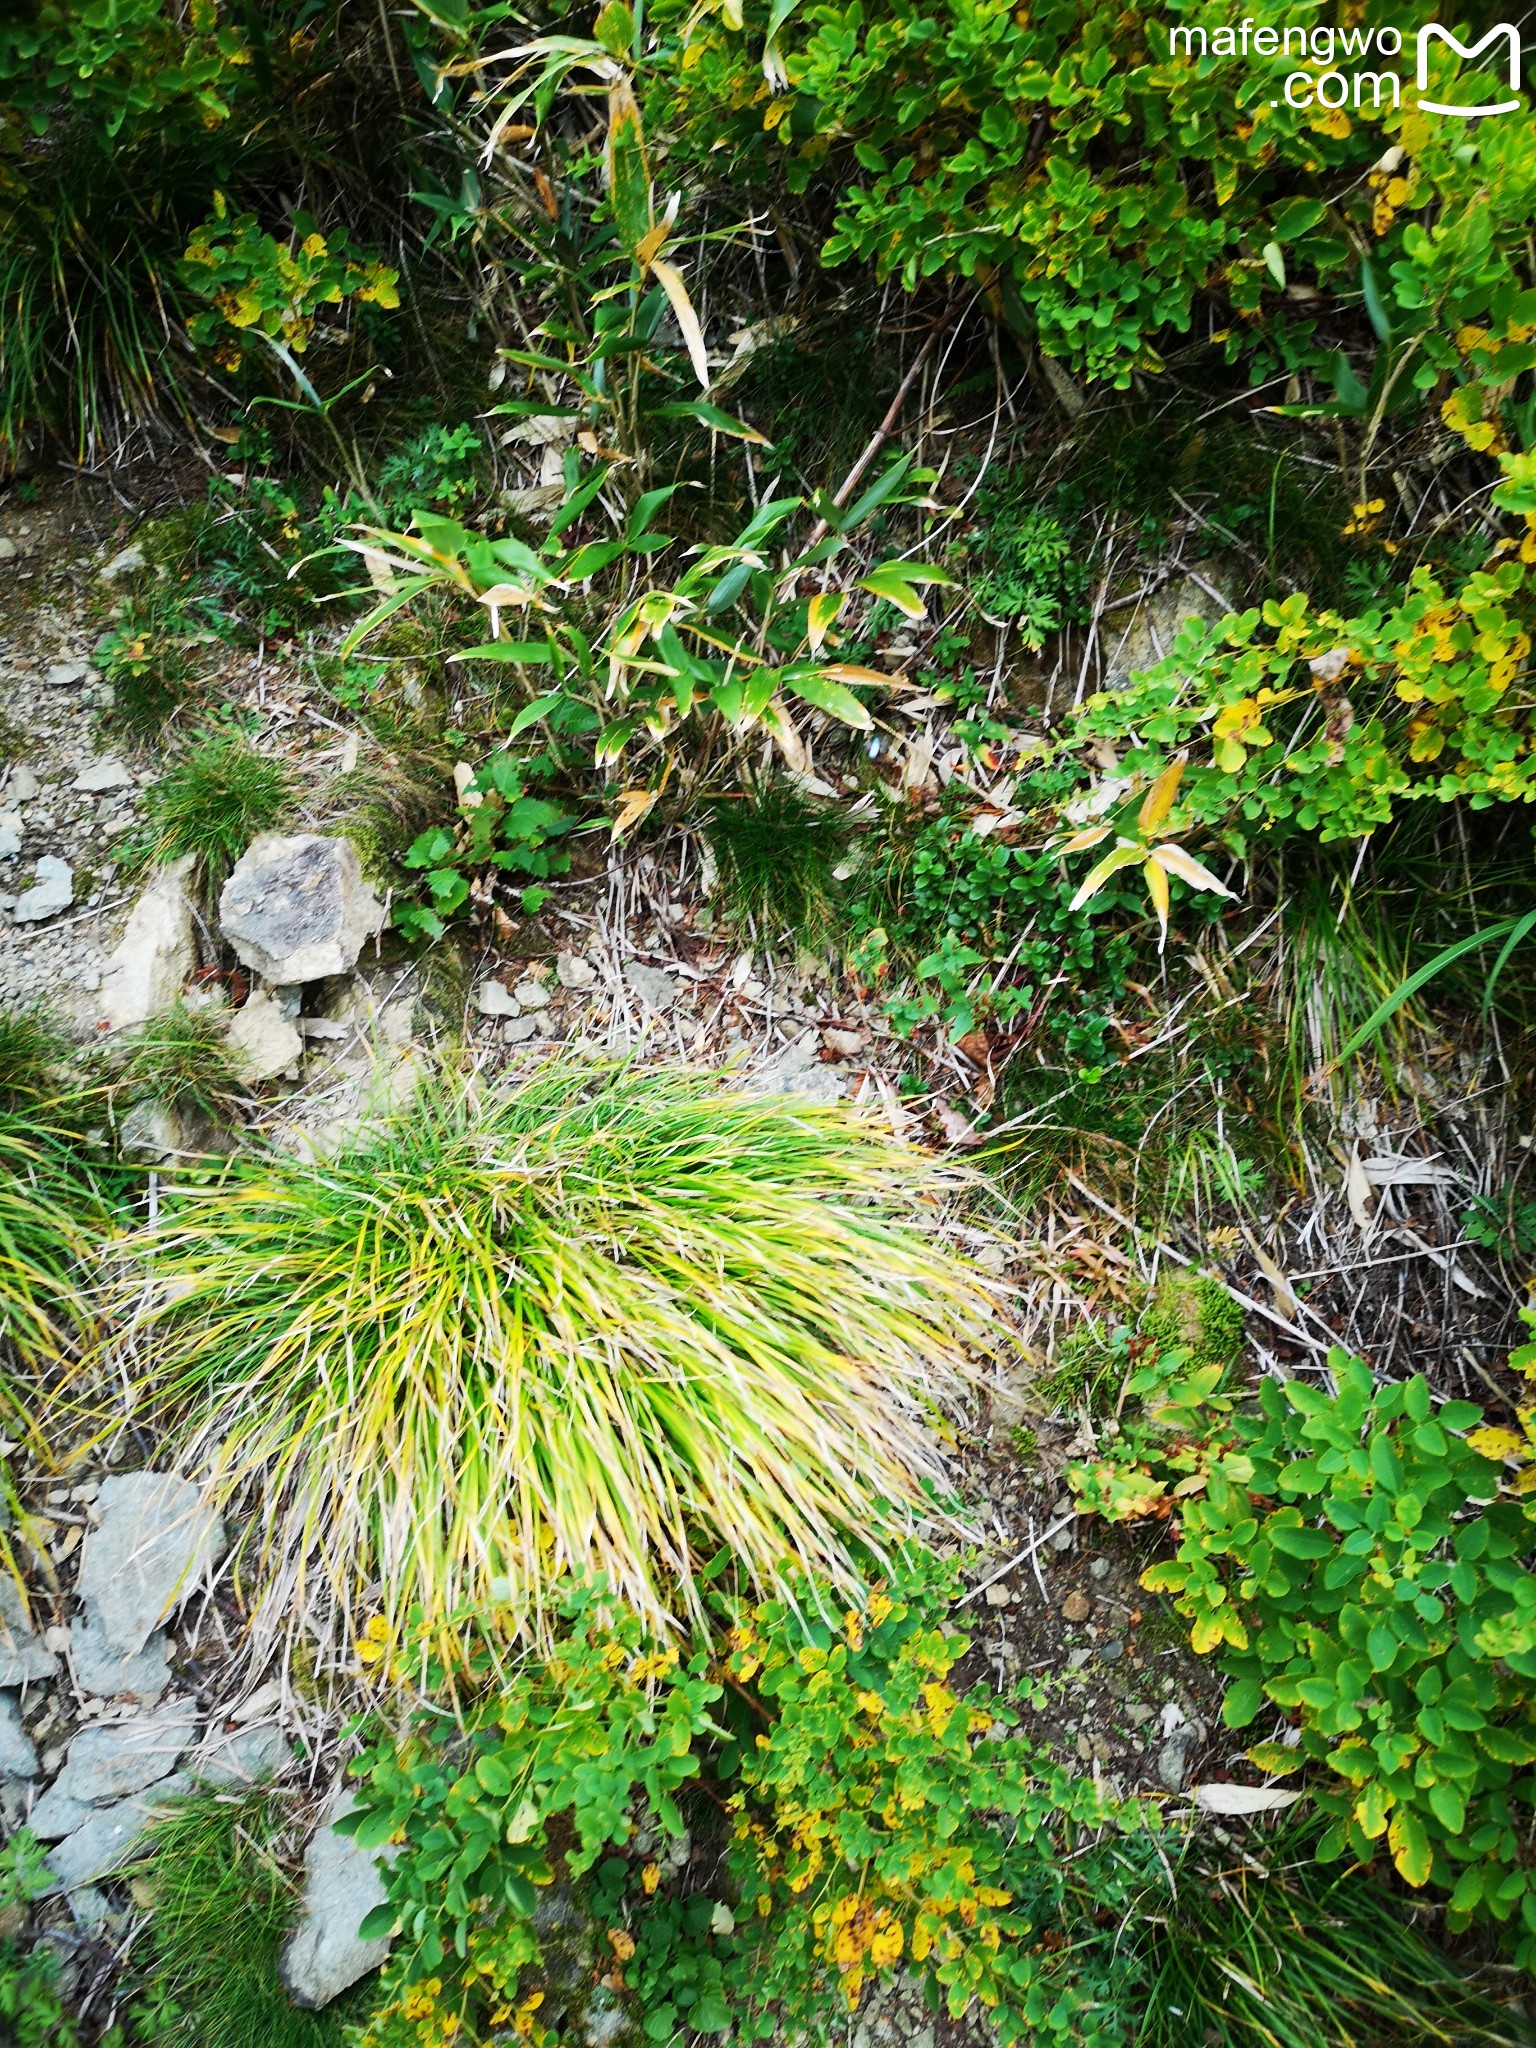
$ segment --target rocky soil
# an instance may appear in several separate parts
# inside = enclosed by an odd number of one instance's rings
[[[113,739],[110,691],[91,659],[135,560],[134,528],[108,500],[51,485],[33,506],[0,500],[0,1009],[45,1002],[81,1042],[113,1040],[185,992],[216,1011],[247,1078],[246,1124],[271,1142],[325,1155],[362,1119],[401,1105],[449,1043],[486,1075],[516,1074],[553,1053],[644,1054],[730,1069],[751,1089],[870,1104],[901,1134],[972,1144],[976,1134],[945,1096],[914,1093],[911,1050],[817,961],[779,962],[726,943],[714,929],[692,859],[595,852],[534,920],[482,955],[411,957],[386,928],[386,897],[318,814],[249,848],[214,904],[202,900],[187,865],[144,877],[124,858],[163,760]],[[320,2005],[381,1959],[354,1931],[379,1892],[371,1859],[327,1827],[339,1808],[345,1680],[251,1668],[238,1600],[219,1570],[225,1534],[142,1438],[126,1434],[84,1454],[64,1477],[18,1462],[28,1600],[0,1571],[0,1806],[10,1827],[26,1822],[48,1842],[59,1938],[87,1982],[134,1938],[132,1859],[159,1801],[190,1786],[283,1776],[312,1815],[302,1909],[283,1959],[295,2000]],[[1029,1687],[1029,1728],[1051,1753],[1128,1791],[1183,1794],[1237,1764],[1216,1717],[1218,1688],[1164,1605],[1137,1583],[1157,1537],[1111,1532],[1074,1516],[1061,1478],[1088,1422],[1044,1413],[1023,1368],[960,1422],[955,1472],[979,1555],[964,1620],[974,1641],[962,1676],[1004,1690]],[[368,739],[306,705],[304,677],[283,653],[222,650],[215,694],[314,788],[356,762]],[[194,1120],[137,1110],[118,1133],[125,1154],[152,1168],[228,1140]],[[1037,1242],[977,1235],[982,1259],[1017,1282],[1025,1322],[1049,1320],[1057,1284]],[[899,1986],[859,2016],[857,2048],[926,2047],[946,2037]]]

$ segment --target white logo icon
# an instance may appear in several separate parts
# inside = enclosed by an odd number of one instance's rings
[[[1428,86],[1428,58],[1430,39],[1435,37],[1464,60],[1471,61],[1502,36],[1508,39],[1509,87],[1518,94],[1521,84],[1521,43],[1518,30],[1513,24],[1497,23],[1475,44],[1465,45],[1452,33],[1434,22],[1419,29],[1417,49],[1417,83],[1421,96]],[[1518,110],[1520,102],[1517,97],[1490,105],[1456,106],[1437,103],[1421,98],[1420,106],[1423,111],[1463,119],[1478,119]]]

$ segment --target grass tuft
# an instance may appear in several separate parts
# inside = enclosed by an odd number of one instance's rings
[[[693,1574],[725,1545],[759,1589],[782,1587],[791,1559],[851,1585],[850,1546],[891,1535],[937,1464],[925,1407],[959,1376],[990,1311],[985,1282],[933,1235],[934,1205],[956,1178],[847,1107],[729,1094],[709,1075],[555,1061],[517,1092],[481,1100],[448,1084],[322,1165],[276,1154],[237,1156],[216,1188],[188,1191],[131,1241],[121,1307],[147,1325],[154,1391],[182,1416],[180,1450],[210,1460],[221,1497],[258,1480],[268,1614],[299,1614],[322,1583],[353,1622],[371,1580],[391,1617],[419,1606],[429,1628],[471,1609],[499,1633],[541,1634],[553,1579],[597,1571],[653,1623],[701,1611]],[[144,1266],[162,1283],[144,1305]]]
[[[833,872],[848,848],[848,828],[841,817],[779,776],[748,784],[738,799],[718,803],[705,830],[718,873],[711,904],[732,937],[752,936],[759,945],[774,946],[789,932],[797,945],[813,951],[827,945],[833,936],[836,884]]]
[[[366,1990],[316,2014],[291,2005],[277,1975],[278,1949],[296,1911],[296,1891],[275,1850],[290,1823],[284,1794],[263,1790],[236,1796],[205,1793],[179,1803],[150,1830],[150,1852],[139,1877],[154,1901],[149,1936],[152,1960],[145,1992],[134,2014],[135,2039],[151,2040],[160,2048],[340,2048],[344,2022]]]
[[[71,1052],[70,1039],[41,1009],[0,1011],[0,1112],[15,1112],[50,1100],[59,1090],[58,1068]]]
[[[131,1102],[156,1102],[181,1112],[196,1111],[214,1119],[234,1112],[244,1091],[240,1070],[223,1037],[219,1018],[215,1012],[194,1010],[181,1000],[167,1010],[147,1020],[134,1034],[121,1068],[120,1085]]]
[[[281,823],[293,800],[290,772],[284,762],[258,752],[242,734],[221,734],[200,740],[146,795],[145,807],[152,825],[150,857],[162,863],[193,854],[211,889],[217,887],[254,838]]]
[[[1405,1919],[1397,1903],[1358,1869],[1315,1861],[1316,1828],[1285,1827],[1271,1846],[1268,1869],[1245,1857],[1216,1872],[1182,1869],[1175,1900],[1142,1899],[1142,1910],[1127,1920],[1126,1935],[1147,1972],[1148,1983],[1136,2048],[1407,2048],[1528,2048],[1535,2035],[1518,2017],[1493,2002]]]

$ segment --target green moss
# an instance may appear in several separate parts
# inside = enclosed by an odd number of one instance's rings
[[[1217,1364],[1228,1370],[1241,1359],[1245,1340],[1245,1312],[1216,1280],[1186,1272],[1166,1274],[1158,1283],[1150,1310],[1141,1319],[1138,1333],[1147,1348],[1187,1350],[1195,1367]]]

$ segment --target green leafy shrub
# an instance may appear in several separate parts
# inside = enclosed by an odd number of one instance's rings
[[[16,2048],[82,2048],[82,2035],[65,2007],[60,1986],[60,1960],[56,1948],[39,1942],[28,1942],[12,1930],[17,1917],[49,1889],[51,1874],[44,1863],[45,1850],[27,1828],[16,1830],[0,1848],[0,1913],[5,1914],[8,1931],[0,1937],[0,2019],[7,2027],[6,2039]],[[120,2030],[114,2027],[99,2048],[124,2048]]]
[[[390,518],[407,519],[419,505],[452,517],[465,509],[478,492],[484,451],[480,433],[471,422],[451,427],[432,425],[382,461],[377,474],[376,489],[382,506]]]
[[[194,680],[186,646],[192,633],[178,603],[157,590],[130,597],[118,622],[97,647],[97,658],[113,691],[112,724],[137,739],[158,734],[190,697]]]
[[[1532,1764],[1536,1759],[1536,1576],[1527,1567],[1533,1533],[1519,1505],[1499,1499],[1498,1467],[1463,1438],[1482,1412],[1466,1401],[1434,1405],[1423,1377],[1375,1388],[1368,1367],[1336,1350],[1330,1358],[1336,1394],[1296,1381],[1260,1383],[1261,1414],[1237,1419],[1237,1444],[1252,1476],[1211,1469],[1205,1494],[1183,1506],[1178,1556],[1145,1574],[1148,1588],[1174,1594],[1198,1650],[1222,1649],[1228,1726],[1248,1727],[1272,1701],[1294,1724],[1294,1745],[1266,1740],[1249,1754],[1262,1769],[1284,1773],[1315,1763],[1308,1790],[1330,1821],[1319,1854],[1370,1859],[1383,1839],[1402,1878],[1448,1891],[1453,1928],[1481,1915],[1516,1924],[1518,1959],[1536,1954],[1536,1894],[1530,1879]]]
[[[1103,909],[1136,902],[1117,887],[1087,905],[1069,906],[1058,860],[1019,828],[983,837],[966,812],[956,805],[909,834],[897,829],[861,873],[849,920],[854,939],[853,959],[865,974],[889,974],[897,984],[887,1006],[900,1030],[937,1016],[957,1037],[979,1025],[1036,1026],[1072,1057],[1087,1064],[1104,1058],[1108,1015],[1132,968],[1134,949],[1126,935],[1107,929]],[[1040,807],[1031,823],[1055,816],[1055,807],[1079,786],[1075,770],[1051,768],[1029,774],[1023,801]]]
[[[210,890],[215,890],[254,838],[279,824],[293,801],[290,772],[282,760],[259,752],[242,733],[222,733],[201,738],[146,792],[145,808],[150,824],[149,857],[165,863],[192,854]]]
[[[404,868],[422,873],[427,895],[424,903],[395,902],[392,912],[394,925],[407,939],[440,938],[450,918],[468,902],[474,882],[487,872],[542,879],[568,872],[571,857],[551,846],[571,829],[577,820],[557,804],[533,793],[532,783],[547,778],[555,764],[549,753],[519,759],[506,749],[490,757],[461,792],[457,830],[434,824],[414,840],[401,856]],[[534,881],[515,884],[521,914],[534,916],[550,894]]]
[[[999,314],[1052,355],[1125,388],[1136,370],[1157,370],[1168,335],[1189,333],[1200,298],[1215,300],[1217,352],[1328,378],[1337,356],[1316,320],[1297,313],[1290,291],[1363,291],[1396,388],[1423,390],[1462,368],[1457,336],[1474,324],[1490,363],[1465,416],[1492,440],[1516,408],[1513,377],[1530,364],[1524,235],[1535,174],[1524,120],[1489,123],[1470,153],[1462,124],[1383,100],[1342,109],[1289,105],[1281,83],[1296,61],[1278,42],[1294,18],[1275,0],[1254,8],[1253,29],[1276,39],[1276,52],[1200,56],[1215,32],[1197,28],[1190,51],[1174,50],[1165,9],[1065,0],[1019,15],[975,0],[891,0],[780,11],[764,0],[700,11],[666,0],[646,18],[655,43],[646,73],[651,119],[674,136],[674,158],[729,166],[739,180],[825,195],[834,213],[823,262],[867,261],[911,290],[940,270],[975,280]],[[1404,45],[1433,10],[1419,3],[1397,18]],[[1447,52],[1435,89],[1469,96]]]
[[[728,1095],[710,1076],[554,1061],[513,1093],[425,1092],[404,1118],[364,1130],[323,1164],[250,1151],[236,1155],[216,1187],[179,1193],[124,1249],[161,1281],[151,1301],[134,1279],[123,1304],[152,1336],[153,1393],[183,1419],[175,1441],[207,1451],[221,1496],[261,1475],[266,1511],[251,1538],[271,1576],[270,1613],[280,1616],[317,1577],[351,1609],[372,1582],[392,1622],[417,1608],[435,1633],[466,1606],[492,1629],[541,1631],[560,1575],[599,1569],[650,1617],[697,1607],[699,1565],[726,1543],[751,1581],[771,1589],[796,1556],[846,1577],[852,1534],[892,1530],[935,1459],[921,1404],[964,1367],[963,1345],[985,1332],[986,1285],[932,1231],[932,1202],[949,1184],[947,1173],[847,1108]]]
[[[1107,2043],[1121,2035],[1107,1992],[1117,1976],[1110,1944],[1092,1940],[1094,1906],[1124,1892],[1116,1861],[1126,1830],[1155,1826],[1155,1813],[1045,1764],[1019,1732],[1016,1709],[984,1687],[961,1693],[949,1681],[968,1644],[946,1622],[958,1583],[953,1566],[907,1550],[892,1559],[889,1583],[844,1601],[825,1586],[759,1605],[720,1596],[727,1633],[713,1649],[657,1643],[597,1587],[570,1590],[555,1651],[463,1707],[462,1734],[437,1715],[422,1718],[401,1750],[386,1738],[364,1760],[359,1810],[344,1824],[363,1845],[403,1844],[369,1931],[401,1928],[381,2016],[363,2036],[364,2048],[412,2038],[389,2030],[390,2017],[451,2017],[476,2041],[484,2022],[514,2012],[559,2024],[561,2002],[545,1971],[549,1886],[563,1884],[610,1947],[605,1984],[630,2004],[653,2042],[698,2032],[754,2040],[805,2030],[813,2037],[897,1965],[916,1969],[952,2016],[980,2003],[1002,2042]],[[700,1889],[679,1881],[685,1833],[718,1873]]]
[[[974,546],[982,562],[973,592],[982,609],[993,618],[1013,625],[1024,647],[1039,652],[1046,638],[1067,623],[1083,623],[1092,567],[1068,523],[1046,503],[1021,502],[1011,477],[997,483],[983,481],[974,500]]]

